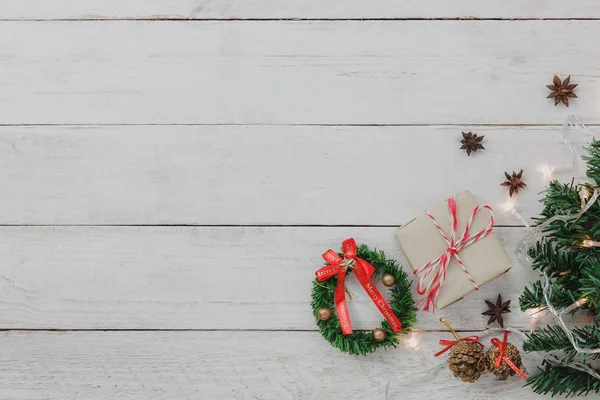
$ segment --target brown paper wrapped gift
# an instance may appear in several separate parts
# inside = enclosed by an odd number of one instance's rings
[[[395,235],[397,240],[413,270],[417,270],[447,251],[448,246],[431,219],[424,213],[398,229]],[[501,275],[511,268],[512,264],[495,233],[492,233],[459,251],[459,256],[475,283],[480,287]],[[448,266],[446,278],[441,287],[435,304],[436,308],[443,308],[459,300],[476,289],[453,256]],[[456,231],[456,239],[460,238],[474,209],[478,204],[473,195],[468,191],[464,191],[455,196],[458,225]],[[447,236],[450,238],[451,224],[447,214],[447,207],[445,201],[427,210],[435,219]],[[470,229],[470,233],[476,233],[486,228],[491,220],[486,212],[480,211],[474,219]],[[425,271],[418,274],[419,279]]]

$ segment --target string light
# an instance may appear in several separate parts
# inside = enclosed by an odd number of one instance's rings
[[[567,314],[571,312],[573,310],[581,307],[587,303],[588,301],[589,303],[589,298],[587,297],[583,297],[578,300],[562,310],[558,315]]]
[[[531,326],[530,331],[532,334],[536,329],[536,325],[538,321],[538,320],[542,314],[542,310],[543,311],[547,310],[544,308],[533,308],[528,310],[532,312],[530,312],[529,317],[531,322]]]
[[[591,193],[588,188],[587,186],[580,186],[579,191],[579,195],[581,199],[585,201],[586,200],[590,197]]]
[[[546,228],[555,221],[561,221],[566,223],[575,224],[579,219],[600,197],[600,188],[594,187],[590,193],[591,188],[582,185],[578,188],[581,201],[581,209],[577,214],[555,215],[536,227],[530,228],[530,232],[517,244],[517,255],[519,259],[532,267],[533,260],[528,253],[529,249],[549,232]],[[581,298],[565,309],[558,313],[550,300],[552,289],[551,281],[546,273],[544,273],[545,280],[543,288],[543,293],[546,309],[531,309],[529,316],[532,323],[531,332],[535,332],[535,324],[542,310],[548,310],[547,314],[553,318],[557,325],[565,334],[576,352],[583,354],[600,354],[600,348],[592,349],[579,346],[579,339],[572,330],[568,328],[562,317],[564,313],[569,312],[584,305],[591,300],[586,297]],[[565,134],[573,126],[577,131],[590,132],[583,124],[578,116],[570,116],[561,129],[561,137],[569,149],[569,159],[558,168],[546,167],[542,166],[540,170],[545,176],[549,176],[554,170],[570,167],[576,172],[575,176],[580,177],[576,154],[572,144]],[[548,356],[541,354],[545,361],[551,365],[567,366],[584,372],[595,378],[600,380],[600,374],[584,362],[573,361],[567,362],[557,360],[553,354]],[[577,244],[582,247],[600,247],[600,242],[585,237]],[[519,332],[520,336],[525,336]]]
[[[545,310],[544,308],[533,308],[528,310],[532,312],[529,315],[529,316],[533,323],[534,322],[539,318],[541,312]]]
[[[514,202],[510,199],[509,199],[502,205],[503,209],[507,212],[509,212],[514,216],[518,218],[524,225],[525,227],[530,228],[530,226],[529,222],[525,219],[521,213],[519,213],[514,205]]]
[[[411,349],[417,350],[419,346],[419,340],[418,335],[416,332],[412,332],[410,337],[408,341],[408,347],[413,348]]]
[[[590,197],[591,193],[587,186],[583,185],[579,186],[579,195],[581,202],[581,208],[582,210],[585,206],[587,201]]]
[[[584,305],[589,302],[589,298],[587,297],[583,297],[574,303],[574,304],[576,307],[580,307]]]
[[[581,242],[580,246],[585,248],[596,247],[600,247],[600,242],[589,239],[585,239]]]
[[[539,165],[538,169],[543,175],[544,179],[548,180],[552,178],[553,173],[555,170],[555,168],[546,164],[544,164],[540,166]]]

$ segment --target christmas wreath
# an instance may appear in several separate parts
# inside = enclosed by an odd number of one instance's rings
[[[410,284],[407,273],[399,269],[395,261],[387,258],[383,251],[371,250],[365,245],[357,247],[354,239],[348,239],[342,243],[343,252],[339,254],[330,249],[322,256],[328,263],[317,271],[312,290],[312,304],[313,314],[322,336],[334,347],[353,355],[373,353],[379,347],[394,347],[398,342],[398,334],[408,332],[415,321],[417,310],[410,291]],[[348,274],[354,274],[373,302],[385,318],[377,329],[370,331],[352,331],[345,296],[345,280]],[[382,280],[385,286],[389,287],[391,300],[388,304],[370,279]]]

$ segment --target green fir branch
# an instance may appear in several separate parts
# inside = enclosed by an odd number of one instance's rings
[[[570,218],[550,222],[544,230],[544,237],[528,251],[533,260],[532,267],[546,274],[551,281],[550,301],[559,312],[582,298],[588,301],[580,307],[569,310],[573,312],[584,309],[597,319],[585,326],[571,329],[580,347],[590,349],[600,348],[600,310],[600,249],[593,247],[587,248],[582,246],[584,240],[588,239],[600,241],[600,201],[596,201],[577,220]],[[528,384],[538,393],[544,394],[572,396],[593,392],[600,393],[600,380],[570,364],[577,363],[591,368],[590,363],[600,359],[600,354],[589,354],[576,351],[562,328],[556,325],[549,325],[528,335],[528,339],[522,344],[526,352],[541,352],[546,357],[555,357],[558,365],[545,360],[540,368],[528,378]],[[580,189],[573,184],[562,184],[554,180],[549,185],[541,202],[544,206],[540,217],[535,220],[541,224],[556,216],[574,216],[581,211]],[[600,186],[600,143],[595,141],[588,148],[588,156],[584,157],[587,163],[587,176],[596,183],[586,187],[591,192]],[[538,281],[525,288],[519,300],[522,309],[545,307],[546,303],[543,294],[543,283]]]
[[[529,376],[527,380],[527,385],[531,386],[536,393],[541,394],[561,395],[570,396],[575,396],[592,392],[600,393],[600,380],[593,377],[586,372],[577,369],[562,365],[551,365],[544,361],[541,368],[539,366],[537,371]],[[595,371],[600,374],[600,369]]]
[[[600,142],[594,140],[587,149],[588,155],[583,157],[587,164],[587,177],[593,180],[596,184],[596,186],[600,186]]]
[[[560,351],[562,355],[559,359],[562,362],[567,363],[575,361],[580,362],[585,362],[600,358],[600,353],[591,353],[593,354],[580,353],[574,349],[572,344],[562,327],[555,325],[549,325],[527,335],[527,339],[523,344],[523,348],[526,352],[537,351]],[[581,348],[594,349],[600,347],[600,326],[597,321],[593,321],[591,325],[572,329],[573,334]]]
[[[590,313],[595,315],[596,317],[600,317],[600,309],[598,306],[600,303],[600,266],[596,259],[594,262],[590,262],[589,265],[582,269],[582,274],[583,276],[580,281],[581,286],[580,290],[582,297],[587,300],[586,306],[590,308]]]
[[[543,293],[543,285],[541,281],[536,281],[529,286],[531,287],[526,287],[519,300],[521,311],[525,312],[527,310],[533,308],[541,308],[546,307],[546,302]],[[559,286],[554,282],[551,287],[550,298],[551,304],[553,304],[556,308],[561,309],[569,306],[580,298],[571,292],[566,290],[560,290]]]

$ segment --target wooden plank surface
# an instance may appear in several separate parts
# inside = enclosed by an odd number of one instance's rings
[[[483,2],[471,0],[449,2],[442,0],[408,0],[400,2],[392,2],[385,0],[375,0],[367,2],[356,0],[333,0],[325,2],[314,0],[255,0],[251,1],[243,0],[212,1],[208,0],[130,0],[126,1],[112,0],[95,1],[89,0],[57,0],[50,2],[43,0],[5,0],[0,5],[0,16],[4,19],[120,19],[138,18],[149,19],[189,18],[212,19],[247,18],[332,18],[336,19],[353,18],[596,18],[600,17],[600,10],[593,0],[579,1],[575,3],[556,0],[532,0],[525,2],[517,0],[494,0]]]
[[[0,232],[0,316],[0,328],[67,329],[208,329],[229,330],[252,329],[281,330],[316,330],[310,307],[310,293],[315,270],[323,264],[321,254],[329,248],[339,248],[343,239],[354,236],[357,241],[383,250],[411,272],[393,237],[395,228],[305,228],[231,227],[217,228],[177,227],[1,227]],[[444,317],[453,322],[456,329],[485,329],[487,317],[480,315],[486,308],[483,300],[496,298],[499,293],[514,302],[512,312],[506,316],[506,325],[521,329],[530,329],[529,315],[520,313],[517,300],[526,284],[539,278],[535,272],[519,264],[513,253],[517,243],[526,232],[525,228],[498,228],[498,234],[515,265],[510,271],[454,305],[433,314],[419,311],[416,327],[420,329],[440,329],[439,317]],[[349,303],[354,327],[370,330],[383,319],[354,279],[349,279],[348,287],[355,299]],[[413,298],[419,299],[413,287]]]
[[[519,220],[501,208],[507,199],[507,190],[499,185],[505,180],[502,172],[523,169],[528,187],[515,197],[514,203],[525,216],[535,216],[540,212],[539,193],[549,181],[537,170],[541,164],[558,165],[568,156],[557,127],[488,127],[478,126],[375,127],[220,126],[4,127],[0,128],[0,191],[3,195],[3,205],[0,209],[0,224],[110,224],[291,225],[400,225],[420,214],[428,207],[466,188],[496,208],[498,224],[521,224]],[[469,157],[460,148],[461,130],[485,134],[485,150]],[[574,171],[566,170],[560,177],[569,182]],[[575,146],[580,150],[585,140]]]
[[[349,356],[329,347],[317,332],[77,332],[59,333],[37,332],[2,332],[0,336],[0,398],[16,400],[108,399],[135,400],[143,398],[151,400],[242,399],[286,400],[299,399],[370,399],[379,400],[433,398],[443,400],[455,400],[458,394],[465,400],[499,399],[503,400],[543,398],[523,386],[523,382],[516,377],[500,382],[491,374],[485,375],[473,384],[464,383],[453,377],[447,368],[446,357],[434,358],[431,354],[439,349],[438,340],[451,337],[448,332],[420,333],[418,351],[404,346],[388,351],[379,351],[366,357]],[[524,355],[525,366],[532,372],[537,359],[533,355]],[[481,336],[486,344],[497,334]],[[520,340],[515,336],[510,340],[520,347]]]
[[[557,133],[567,114],[580,113],[587,124],[600,124],[600,56],[593,40],[600,32],[600,9],[595,2],[493,0],[489,2],[428,0],[388,1],[158,0],[8,0],[0,3],[0,301],[0,371],[0,400],[118,399],[414,399],[539,399],[517,379],[501,383],[487,375],[471,386],[449,376],[445,358],[433,358],[439,339],[450,337],[438,320],[443,316],[466,335],[473,331],[489,343],[483,300],[501,295],[514,303],[505,325],[528,331],[532,318],[518,309],[518,296],[538,274],[517,262],[513,251],[526,230],[515,217],[501,210],[507,194],[500,186],[504,172],[523,168],[528,186],[514,201],[527,218],[540,212],[539,193],[547,182],[537,167],[560,164],[568,154]],[[421,213],[429,205],[466,188],[497,208],[498,234],[515,265],[509,272],[447,309],[418,314],[415,351],[404,342],[398,349],[354,358],[331,348],[318,334],[310,309],[310,289],[315,270],[322,264],[320,253],[349,237],[382,249],[410,270],[393,238],[394,228]],[[353,279],[349,279],[350,311],[356,329],[371,329],[382,319]],[[553,106],[545,87],[555,74],[572,75],[579,95],[570,108]],[[458,149],[461,130],[485,134],[486,151],[469,158]],[[531,372],[539,360],[527,354],[525,363]],[[569,182],[574,171],[564,171],[558,178]],[[579,154],[588,137],[575,143]]]
[[[562,124],[569,113],[580,113],[588,123],[600,123],[597,105],[600,101],[600,54],[591,38],[600,36],[600,25],[595,21],[300,21],[143,22],[139,21],[39,22],[0,23],[0,86],[1,124],[413,124]],[[545,86],[555,74],[573,76],[573,81],[580,84],[572,108],[554,107]]]

